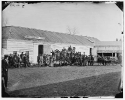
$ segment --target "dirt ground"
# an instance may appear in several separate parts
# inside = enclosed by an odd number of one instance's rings
[[[22,97],[22,96],[27,97],[47,97],[74,96],[88,96],[115,95],[118,91],[118,84],[120,80],[121,76],[121,68],[118,64],[117,66],[90,66],[82,67],[84,66],[79,67],[77,66],[49,67],[41,67],[31,68],[11,69],[9,71],[9,78],[8,87],[9,93],[11,96]]]

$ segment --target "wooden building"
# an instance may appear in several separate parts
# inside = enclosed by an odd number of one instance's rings
[[[122,41],[99,41],[101,42],[97,42],[94,47],[95,52],[96,50],[97,55],[104,56],[118,57],[119,54],[122,54]]]
[[[74,35],[61,33],[48,31],[35,29],[29,28],[19,27],[11,26],[7,26],[2,28],[2,54],[14,54],[12,53],[17,52],[17,54],[20,54],[21,52],[25,52],[29,53],[29,58],[31,63],[37,63],[37,56],[40,54],[51,54],[51,51],[57,49],[61,50],[63,47],[67,48],[71,45],[72,47],[76,47],[76,51],[78,51],[82,53],[85,52],[86,55],[89,55],[92,51],[93,46],[93,42],[92,42],[83,36]]]
[[[61,33],[48,31],[36,29],[30,28],[21,27],[11,26],[7,26],[2,28],[2,55],[7,54],[12,54],[15,52],[17,52],[17,54],[21,54],[21,52],[25,52],[29,53],[30,62],[33,63],[37,63],[37,56],[41,54],[51,54],[51,51],[57,49],[62,50],[64,47],[67,48],[70,46],[75,47],[77,52],[78,51],[82,53],[85,52],[86,55],[90,55],[91,54],[95,56],[100,55],[117,57],[121,52],[122,54],[122,42],[120,41],[100,41],[97,39],[93,37],[91,37],[75,35]]]

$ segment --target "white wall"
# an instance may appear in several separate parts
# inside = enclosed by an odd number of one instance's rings
[[[76,47],[76,51],[78,51],[82,53],[85,52],[86,55],[89,55],[90,50],[90,46],[86,46],[74,44],[68,44],[54,43],[56,44],[51,43],[39,42],[34,43],[33,41],[17,40],[9,39],[10,40],[6,40],[8,41],[3,43],[6,45],[7,49],[3,51],[6,51],[4,52],[9,54],[11,53],[12,55],[13,51],[17,51],[18,55],[19,54],[22,52],[29,51],[29,58],[30,62],[35,63],[37,63],[38,49],[38,45],[43,45],[44,49],[43,50],[44,54],[51,54],[51,51],[57,49],[62,50],[64,46],[66,49],[71,45],[72,47]]]
[[[99,46],[95,48],[97,48],[97,50],[121,50],[121,47],[117,46],[109,46],[101,47],[103,46]]]
[[[2,47],[3,49],[7,49],[7,40],[3,39],[2,40]]]
[[[39,42],[41,41],[37,42],[34,42],[33,45],[33,63],[37,63],[38,51],[38,47],[39,45],[43,45],[43,53],[46,54],[51,54],[51,43],[41,42],[43,41]]]
[[[38,49],[38,45],[43,45],[44,50],[43,48],[44,55],[45,54],[50,54],[51,51],[50,44],[44,43],[43,42],[33,43],[33,41],[29,41],[19,40],[8,40],[7,43],[7,50],[3,50],[7,52],[4,53],[10,54],[11,53],[12,55],[13,51],[17,51],[18,54],[21,54],[21,52],[29,51],[29,59],[31,63],[37,63]]]
[[[97,48],[93,47],[95,48],[92,48],[92,55],[97,56]]]
[[[33,44],[33,63],[37,63],[38,50],[38,44]]]
[[[38,42],[40,43],[33,43],[33,63],[37,63],[38,51],[38,47],[39,45],[43,45],[43,53],[46,54],[51,54],[51,46],[52,45],[41,42]]]
[[[100,52],[100,53],[103,52],[103,53],[106,53],[109,52],[109,53],[113,53],[114,52],[115,53],[115,52],[121,52],[122,51],[122,47],[119,46],[96,46],[96,47],[94,47],[93,52],[94,52],[94,49],[96,52]],[[96,49],[96,50],[95,49]],[[96,54],[97,54],[97,53]]]
[[[43,53],[46,54],[51,54],[51,45],[49,44],[44,44],[43,47]]]
[[[81,52],[82,55],[85,51],[86,56],[87,54],[88,56],[90,52],[90,48],[86,46],[76,46],[76,52]]]
[[[33,45],[32,41],[16,40],[11,39],[7,40],[7,51],[6,51],[9,55],[10,53],[13,54],[13,51],[17,51],[18,54],[21,54],[21,52],[29,51],[29,59],[32,63],[33,59]]]
[[[52,44],[51,47],[52,50],[57,50],[55,49],[62,50],[64,46],[66,49],[71,45],[71,47],[75,47],[76,48],[76,52],[81,52],[83,54],[84,51],[86,55],[89,55],[90,51],[90,48],[94,48],[90,46],[86,46],[74,44],[60,44],[62,43],[58,44],[60,43],[54,43],[56,44]]]
[[[58,44],[60,43],[54,43],[56,44],[51,44],[51,50],[57,50],[55,49],[62,50],[63,48],[64,46],[66,49],[71,45],[65,44],[60,44],[62,43]]]

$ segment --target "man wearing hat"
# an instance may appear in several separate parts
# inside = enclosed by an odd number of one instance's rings
[[[8,76],[8,68],[9,66],[8,57],[9,56],[5,55],[3,60],[2,61],[2,78],[4,81],[5,88],[7,88]]]

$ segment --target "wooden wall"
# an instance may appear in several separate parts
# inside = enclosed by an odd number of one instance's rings
[[[97,48],[96,46],[97,50],[119,50],[123,49],[119,46],[97,46]]]
[[[38,49],[38,45],[43,45],[43,53],[46,54],[51,54],[51,50],[56,49],[58,49],[54,47],[55,48],[51,48],[54,46],[51,45],[55,45],[62,46],[63,49],[63,47],[67,47],[67,48],[71,45],[73,46],[71,47],[77,47],[75,48],[79,50],[77,51],[81,50],[82,54],[84,52],[86,52],[87,55],[89,55],[89,52],[90,46],[84,46],[80,45],[78,46],[77,44],[68,44],[54,43],[56,44],[52,43],[48,43],[47,41],[47,43],[40,41],[42,42],[38,41],[40,42],[35,42],[28,40],[20,40],[8,39],[7,41],[3,41],[3,48],[6,48],[7,53],[10,54],[10,53],[13,54],[13,51],[17,51],[18,54],[21,54],[21,52],[29,51],[29,56],[31,64],[32,63],[37,63]]]
[[[3,49],[7,49],[7,40],[3,39],[2,39],[1,43],[2,41],[2,47]]]
[[[10,39],[12,40],[7,40],[7,51],[10,55],[10,52],[12,55],[13,51],[17,51],[18,54],[22,54],[20,53],[23,52],[25,53],[25,51],[29,51],[29,58],[32,63],[33,59],[33,42],[32,41],[18,40],[14,40]]]
[[[38,47],[39,45],[43,45],[43,53],[46,54],[51,54],[51,44],[50,43],[40,42],[34,42],[33,45],[33,63],[37,63],[38,51]]]

